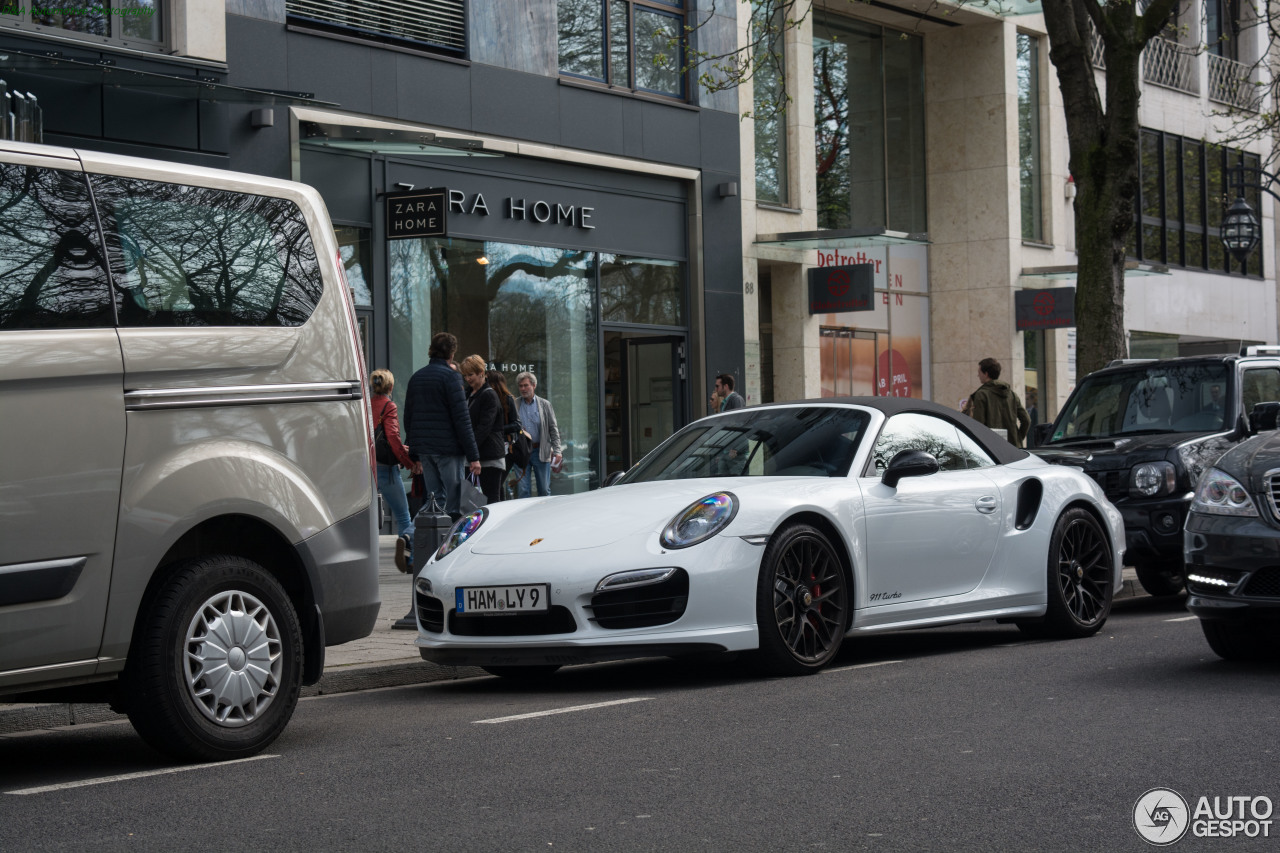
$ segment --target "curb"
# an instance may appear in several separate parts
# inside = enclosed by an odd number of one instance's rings
[[[355,664],[326,670],[318,683],[302,689],[301,698],[467,678],[483,675],[484,671],[477,667],[439,665],[421,660],[405,660],[368,664]],[[79,725],[127,721],[126,715],[112,711],[107,704],[91,703],[67,703],[29,704],[19,703],[8,705],[0,704],[0,736]]]

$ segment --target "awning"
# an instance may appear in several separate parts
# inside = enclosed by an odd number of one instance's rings
[[[893,245],[929,245],[927,233],[912,233],[892,231],[882,228],[851,228],[847,229],[833,229],[803,232],[793,232],[759,236],[754,245],[793,249],[842,249],[875,247]]]
[[[1078,275],[1078,265],[1070,265],[1023,268],[1019,277],[1023,279],[1066,280],[1075,280]],[[1125,263],[1125,278],[1131,278],[1158,275],[1171,275],[1168,266],[1130,260]]]
[[[311,93],[280,91],[233,86],[220,82],[206,71],[193,70],[193,76],[184,76],[131,69],[115,65],[113,59],[94,62],[81,59],[71,59],[59,55],[0,48],[0,77],[9,71],[58,78],[78,83],[131,89],[149,93],[183,97],[209,102],[226,102],[271,105],[292,105],[296,104],[338,106],[336,103],[318,100]]]
[[[410,127],[366,126],[302,120],[299,124],[299,145],[311,147],[338,149],[390,155],[502,157],[502,153],[485,149],[484,140],[462,136],[454,136]]]

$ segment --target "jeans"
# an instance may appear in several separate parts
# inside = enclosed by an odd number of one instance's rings
[[[409,549],[412,547],[414,529],[408,506],[406,495],[398,465],[377,464],[378,489],[386,504],[393,520],[393,528],[397,536],[408,534]]]
[[[436,495],[437,503],[443,505],[443,511],[455,520],[461,516],[460,508],[462,475],[467,460],[463,456],[422,455],[420,459],[423,467],[424,481],[427,493]]]
[[[532,480],[536,479],[537,491],[539,496],[549,496],[550,461],[544,462],[537,459],[536,452],[526,469],[515,469],[520,477],[518,491],[518,498],[526,498],[531,496]]]

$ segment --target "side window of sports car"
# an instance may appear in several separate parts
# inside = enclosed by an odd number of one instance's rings
[[[963,429],[958,429],[958,433],[967,468],[977,468],[990,467],[996,464],[993,458],[975,440],[965,433]]]
[[[921,450],[934,456],[942,471],[957,471],[970,467],[957,430],[951,423],[936,417],[920,413],[901,413],[890,418],[883,428],[875,446],[873,457],[876,475],[881,475],[895,455],[904,450]]]

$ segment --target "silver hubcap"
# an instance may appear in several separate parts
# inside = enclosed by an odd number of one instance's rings
[[[200,608],[188,627],[185,639],[185,671],[189,694],[205,717],[222,726],[237,727],[249,724],[268,707],[278,692],[282,677],[283,661],[280,631],[268,608],[252,595],[237,591],[226,591],[209,598]]]

